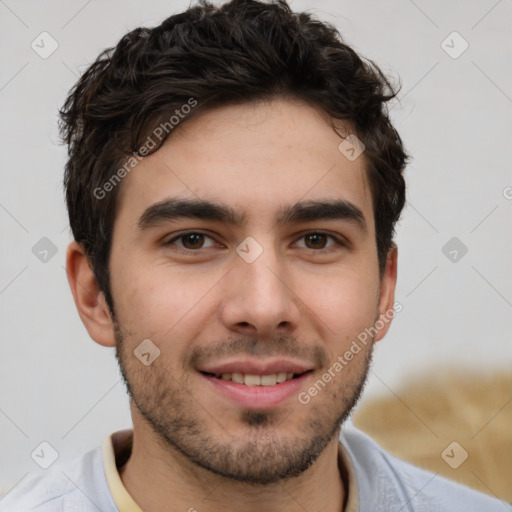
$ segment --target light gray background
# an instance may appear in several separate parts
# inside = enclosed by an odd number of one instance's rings
[[[402,81],[401,104],[394,107],[391,114],[414,160],[408,168],[409,202],[398,229],[399,275],[397,298],[404,306],[387,337],[378,346],[366,396],[400,391],[401,385],[425,370],[441,376],[450,365],[473,374],[510,368],[512,360],[511,332],[512,284],[510,264],[512,260],[511,217],[512,53],[510,31],[512,12],[511,0],[414,1],[410,0],[376,1],[296,0],[291,4],[296,11],[306,9],[337,25],[348,43]],[[56,115],[68,90],[78,78],[81,66],[91,62],[101,50],[116,43],[125,32],[140,25],[154,26],[167,16],[188,6],[188,1],[54,1],[0,0],[0,102],[1,108],[0,197],[1,255],[0,278],[1,352],[0,375],[0,488],[9,489],[29,472],[40,470],[29,455],[43,441],[49,442],[65,461],[97,445],[112,431],[130,426],[128,403],[112,351],[91,342],[75,311],[63,266],[69,235],[61,185],[66,150],[57,144]],[[48,59],[42,59],[30,46],[43,30],[49,32],[60,46]],[[470,44],[467,50],[455,60],[440,45],[455,30]],[[468,247],[467,254],[454,264],[441,250],[454,235]],[[57,254],[44,264],[31,251],[42,237],[48,237],[57,248]],[[452,37],[446,43],[459,51],[461,41]]]

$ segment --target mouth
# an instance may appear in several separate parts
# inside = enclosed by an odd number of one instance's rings
[[[247,386],[253,387],[254,386],[273,386],[295,379],[308,372],[297,373],[289,372],[270,373],[261,375],[246,373],[227,373],[217,374],[206,372],[200,372],[207,376],[212,377],[220,380],[233,382]]]
[[[282,360],[266,362],[254,360],[234,361],[214,366],[199,368],[199,373],[209,388],[213,390],[216,395],[229,402],[232,407],[234,405],[241,408],[257,410],[266,410],[273,409],[281,405],[298,394],[315,370],[309,365]]]

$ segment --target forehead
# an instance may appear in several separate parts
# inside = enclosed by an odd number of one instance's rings
[[[210,109],[185,121],[175,129],[164,145],[155,153],[143,159],[123,181],[116,222],[127,220],[133,224],[147,208],[170,197],[184,197],[218,202],[229,205],[244,218],[245,224],[267,220],[271,222],[286,208],[300,201],[329,200],[345,200],[358,207],[363,213],[369,228],[373,228],[373,212],[370,189],[365,168],[364,154],[351,162],[338,148],[343,139],[334,131],[331,121],[325,113],[302,101],[277,100],[224,106]],[[350,129],[338,123],[338,132],[349,135]]]

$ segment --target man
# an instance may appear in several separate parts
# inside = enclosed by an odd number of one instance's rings
[[[114,346],[130,397],[133,429],[112,434],[99,449],[86,454],[69,468],[55,470],[10,493],[0,504],[1,510],[18,511],[96,510],[107,511],[369,511],[503,511],[503,503],[393,458],[355,428],[340,429],[359,397],[368,372],[373,345],[385,335],[398,304],[394,300],[397,254],[392,235],[405,200],[404,169],[407,156],[384,108],[395,92],[377,67],[366,62],[342,42],[335,30],[305,14],[293,14],[286,4],[236,0],[218,7],[204,3],[171,17],[154,29],[139,28],[126,35],[114,49],[105,51],[80,79],[62,109],[62,132],[70,150],[65,179],[68,210],[74,237],[67,254],[67,273],[78,312],[91,337],[102,346]]]

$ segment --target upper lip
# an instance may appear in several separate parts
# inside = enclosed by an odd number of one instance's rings
[[[197,369],[201,372],[216,374],[237,373],[257,375],[265,375],[277,373],[288,373],[301,374],[313,369],[312,365],[285,359],[262,360],[256,359],[239,359],[216,364],[214,363],[206,364]]]

